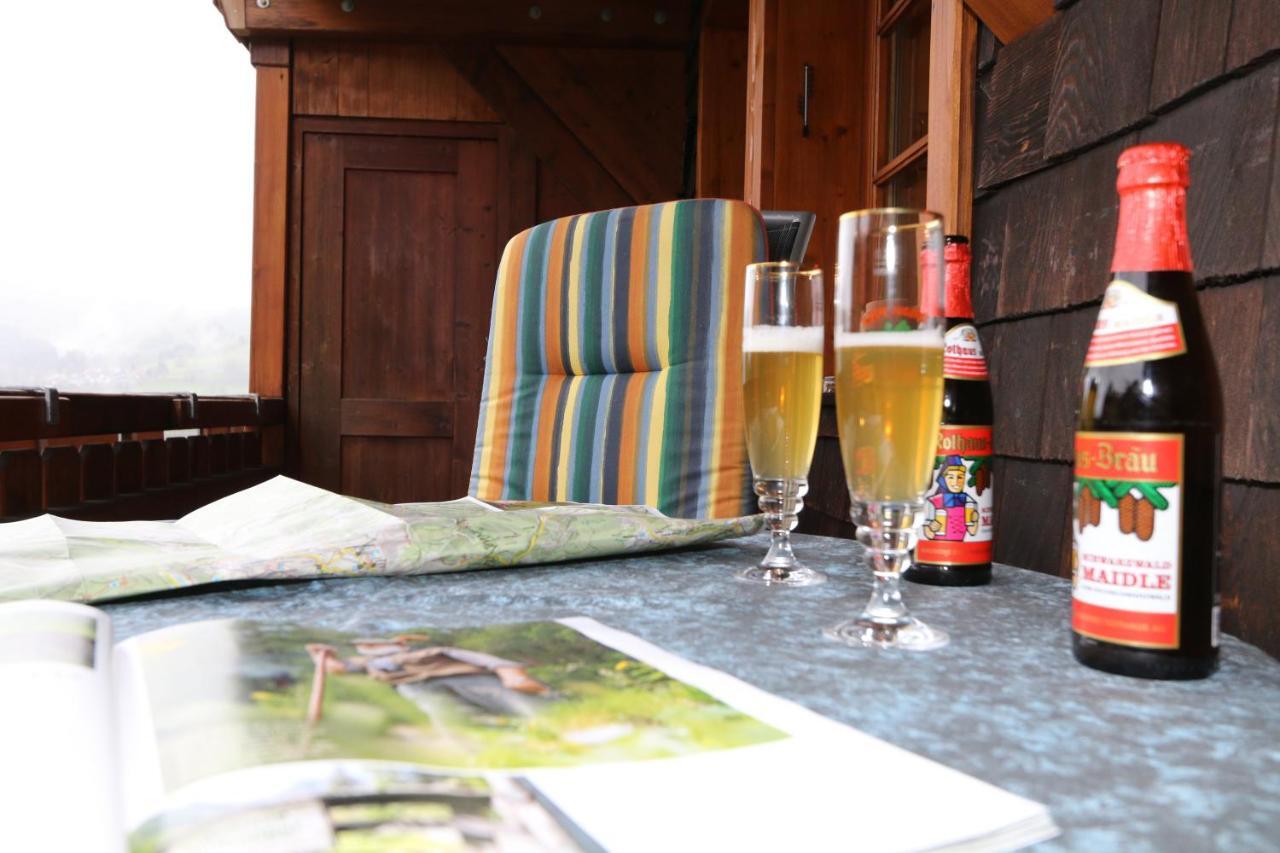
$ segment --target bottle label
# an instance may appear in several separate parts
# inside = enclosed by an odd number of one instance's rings
[[[1107,287],[1085,360],[1085,367],[1114,365],[1142,361],[1150,361],[1181,355],[1187,351],[1177,303],[1155,298],[1123,279],[1114,279]]]
[[[1177,648],[1179,644],[1179,590],[1181,570],[1180,550],[1183,507],[1183,437],[1180,433],[1078,432],[1076,436],[1074,539],[1072,559],[1073,600],[1072,627],[1079,634],[1112,643],[1143,648]]]
[[[941,430],[931,487],[925,497],[924,510],[918,539],[916,559],[919,563],[938,565],[981,565],[992,561],[994,515],[991,461],[992,455],[992,426],[961,426],[943,424]]]
[[[979,380],[988,380],[988,371],[981,342],[976,328],[970,324],[962,324],[954,327],[946,332],[944,340],[944,360],[943,365],[944,377],[948,379]]]

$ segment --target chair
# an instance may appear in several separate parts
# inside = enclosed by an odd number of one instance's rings
[[[559,218],[518,234],[507,244],[498,272],[470,489],[480,499],[573,501],[649,505],[675,517],[730,517],[755,511],[745,447],[740,380],[744,266],[765,258],[765,233],[759,213],[742,201],[708,200],[676,201]]]
[[[797,211],[767,211],[762,211],[762,217],[766,228],[769,259],[773,261],[788,261],[798,264],[802,263],[816,222],[816,216],[813,212]]]

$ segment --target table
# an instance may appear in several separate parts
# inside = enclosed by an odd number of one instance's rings
[[[1280,663],[1233,637],[1223,637],[1221,670],[1202,682],[1150,682],[1096,672],[1074,663],[1070,650],[1068,581],[998,564],[990,587],[942,588],[906,584],[907,603],[922,619],[952,632],[949,647],[928,653],[846,648],[822,638],[820,629],[858,611],[871,588],[860,545],[846,540],[796,536],[800,558],[833,576],[825,585],[798,589],[759,588],[733,581],[733,570],[761,557],[767,545],[764,535],[692,550],[532,568],[403,578],[335,579],[171,596],[107,605],[119,638],[190,620],[232,617],[292,621],[377,635],[412,626],[456,626],[588,615],[922,755],[1049,806],[1063,833],[1043,850],[1273,850],[1280,845]]]

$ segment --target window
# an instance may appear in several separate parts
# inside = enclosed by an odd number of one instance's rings
[[[27,3],[6,7],[5,50],[0,53],[0,76],[10,83],[5,92],[6,125],[0,149],[0,386],[54,386],[67,391],[241,393],[247,391],[253,184],[254,74],[245,49],[229,35],[211,3],[164,2],[146,5],[77,3],[72,11],[55,4]],[[57,61],[50,61],[50,35],[56,33]]]
[[[874,86],[873,101],[875,113],[873,192],[876,204],[925,208],[929,83],[930,0],[880,0],[876,25]]]

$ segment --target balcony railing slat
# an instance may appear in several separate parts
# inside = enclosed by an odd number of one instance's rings
[[[42,453],[43,499],[45,507],[51,510],[65,509],[78,505],[81,501],[81,460],[80,455],[75,448],[67,446],[46,448]]]
[[[41,512],[42,496],[42,477],[40,457],[37,451],[30,449],[0,451],[0,517],[11,516],[26,516]]]
[[[117,495],[128,495],[142,492],[145,480],[143,451],[141,442],[135,440],[121,441],[114,445],[116,474],[115,478]]]
[[[86,502],[106,502],[114,500],[116,495],[115,476],[115,461],[114,444],[90,444],[80,447],[81,467],[81,490],[82,500]]]

